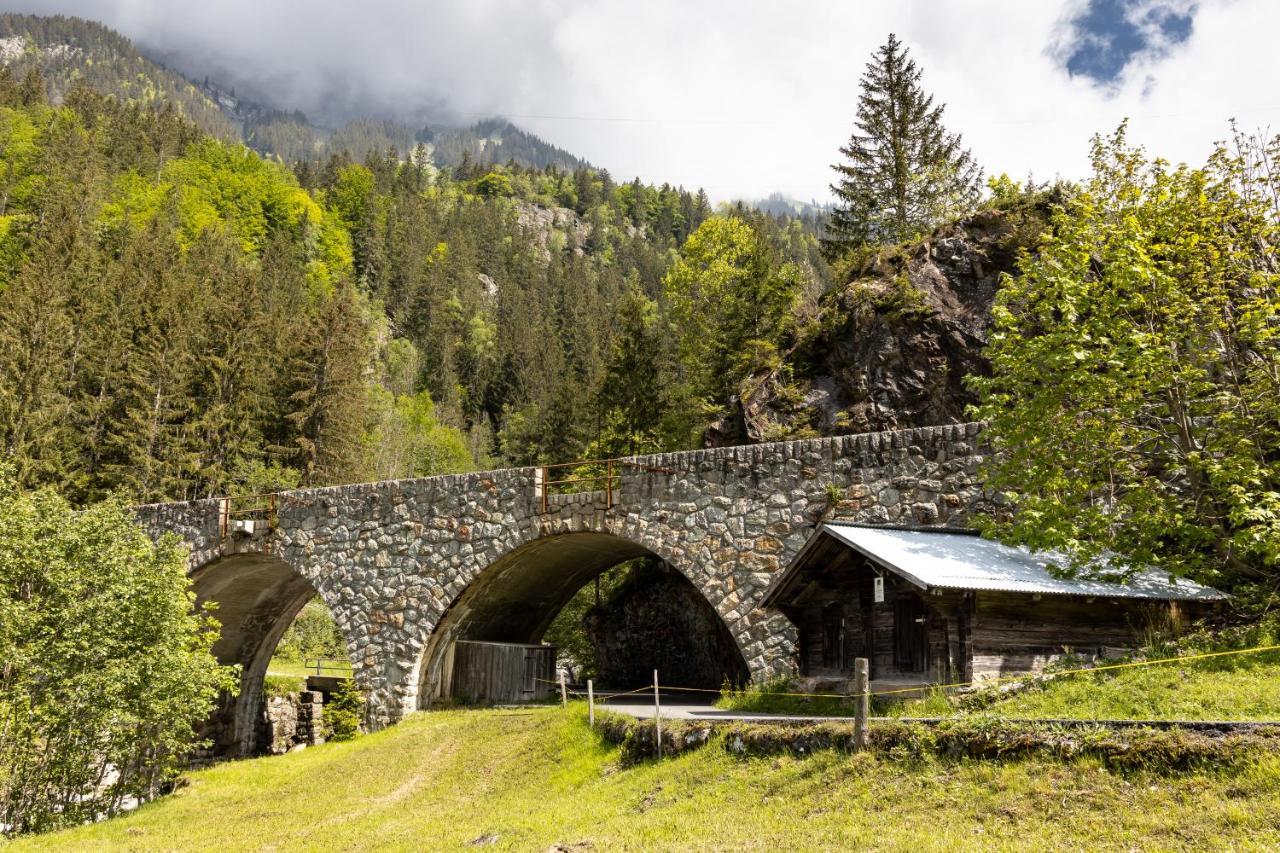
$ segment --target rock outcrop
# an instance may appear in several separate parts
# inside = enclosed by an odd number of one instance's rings
[[[690,582],[674,569],[655,559],[633,566],[624,584],[607,601],[587,612],[585,626],[598,662],[597,682],[617,688],[631,688],[651,683],[653,668],[657,668],[664,684],[714,690],[726,683],[745,684],[751,678],[733,640],[716,613]]]
[[[1013,211],[987,210],[908,246],[886,249],[857,269],[848,284],[825,297],[817,326],[800,332],[800,340],[778,369],[749,379],[731,414],[708,433],[708,442],[717,446],[817,435],[835,435],[962,422],[975,398],[963,381],[969,374],[987,374],[989,366],[982,352],[991,323],[991,309],[1002,274],[1015,272],[1019,251],[1035,247],[1047,224],[1047,207],[1030,207]]]

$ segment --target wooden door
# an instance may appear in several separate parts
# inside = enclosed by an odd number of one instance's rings
[[[838,670],[842,670],[844,666],[844,625],[843,606],[839,603],[832,603],[823,608],[823,660],[824,668]]]
[[[913,593],[901,593],[894,598],[894,659],[896,668],[905,672],[924,672],[927,664],[927,646],[926,613],[922,599]]]

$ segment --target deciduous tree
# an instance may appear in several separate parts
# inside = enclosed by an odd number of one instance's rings
[[[990,421],[988,434],[999,452],[990,470],[990,484],[1013,494],[1017,510],[999,529],[1002,536],[1031,545],[1066,549],[1078,564],[1109,551],[1120,568],[1151,565],[1226,586],[1263,581],[1273,589],[1280,567],[1280,301],[1274,192],[1276,179],[1222,148],[1204,168],[1173,167],[1126,145],[1123,126],[1112,138],[1094,140],[1092,180],[1054,218],[1051,234],[1035,256],[1023,258],[1020,275],[1004,282],[996,304],[990,346],[992,377],[971,380],[983,399],[977,415]]]
[[[235,689],[234,669],[218,665],[209,652],[218,634],[216,623],[195,605],[186,577],[186,554],[174,541],[153,544],[120,501],[109,501],[78,513],[52,491],[22,492],[7,469],[0,468],[0,827],[11,833],[40,831],[114,814],[130,799],[154,797],[186,761],[198,726],[210,713],[220,690]]]

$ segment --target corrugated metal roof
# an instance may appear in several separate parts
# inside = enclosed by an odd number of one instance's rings
[[[1218,600],[1227,598],[1227,594],[1185,579],[1175,579],[1155,570],[1139,572],[1126,582],[1057,578],[1048,569],[1049,564],[1067,565],[1067,558],[1053,552],[1036,552],[965,533],[930,530],[905,530],[832,522],[823,525],[820,529],[922,588],[945,588],[1164,600]]]

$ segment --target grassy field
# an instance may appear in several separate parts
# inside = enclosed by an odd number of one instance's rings
[[[1022,761],[1005,763],[927,759],[910,762],[828,752],[805,758],[733,758],[717,743],[667,761],[621,767],[616,749],[602,743],[585,725],[581,708],[519,711],[451,711],[416,714],[397,727],[347,743],[331,744],[280,757],[230,763],[191,774],[186,788],[123,818],[10,845],[9,850],[367,850],[471,849],[473,845],[499,850],[817,850],[843,847],[874,850],[1053,849],[1265,850],[1280,847],[1280,759],[1264,758],[1238,769],[1179,775],[1115,774],[1089,762]]]
[[[1271,652],[1060,676],[1024,692],[997,699],[982,707],[981,713],[1023,718],[1114,719],[1261,720],[1280,721],[1280,653]],[[716,704],[734,710],[843,716],[853,714],[852,702],[840,699],[769,696],[767,690],[780,688],[776,684],[762,691],[750,690],[726,695]],[[946,716],[963,712],[959,704],[935,691],[924,698],[892,703],[873,696],[874,712],[898,716]]]
[[[291,659],[277,656],[272,658],[268,666],[268,675],[303,678],[314,673],[314,662],[309,666],[302,660]],[[333,660],[326,660],[324,664],[324,675],[350,676],[351,667],[349,662]]]

